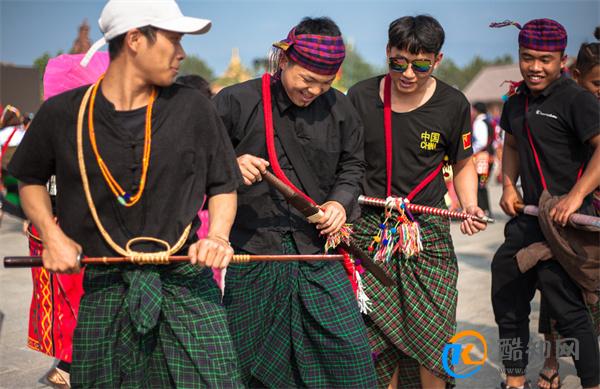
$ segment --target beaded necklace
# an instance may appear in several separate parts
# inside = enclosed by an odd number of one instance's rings
[[[141,198],[145,187],[150,158],[151,147],[152,119],[152,109],[157,93],[154,87],[149,98],[146,113],[145,128],[144,147],[142,161],[142,170],[139,187],[137,193],[133,196],[129,193],[124,191],[112,175],[102,158],[98,150],[96,142],[93,119],[95,100],[98,88],[104,76],[101,76],[98,81],[94,84],[90,98],[88,113],[88,126],[90,142],[100,170],[107,184],[121,205],[128,207],[135,205]]]
[[[151,237],[137,237],[129,240],[124,248],[118,245],[112,238],[101,222],[95,205],[92,198],[83,151],[83,124],[85,113],[85,108],[95,87],[97,88],[97,84],[89,87],[83,98],[78,112],[76,137],[77,141],[77,157],[83,189],[90,212],[99,232],[112,249],[121,255],[129,258],[131,262],[142,264],[162,264],[169,263],[169,257],[180,250],[185,245],[192,227],[191,223],[185,228],[177,242],[172,246],[166,241]],[[147,253],[134,251],[131,247],[134,243],[145,242],[143,241],[157,243],[165,246],[165,250],[153,253]]]

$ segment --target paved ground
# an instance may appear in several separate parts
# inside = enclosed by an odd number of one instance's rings
[[[503,225],[507,219],[500,216],[499,209],[494,209],[498,222],[476,237],[463,237],[458,230],[458,225],[453,225],[453,235],[459,259],[460,271],[459,283],[458,330],[477,330],[484,336],[489,346],[489,357],[482,369],[470,378],[457,381],[458,388],[492,388],[497,387],[501,379],[498,354],[497,331],[493,318],[490,296],[490,264],[492,255],[502,240]],[[53,364],[52,358],[26,348],[29,303],[32,289],[29,269],[5,269],[0,266],[0,315],[4,315],[0,322],[0,388],[40,388],[46,386],[38,382]],[[0,227],[0,257],[8,255],[27,255],[27,242],[21,231],[21,222],[6,216]],[[563,358],[560,362],[565,389],[579,388],[579,383],[571,361]],[[539,296],[536,296],[532,307],[531,328],[533,342],[541,340],[537,334],[537,311],[539,307]],[[528,377],[535,382],[542,360],[538,355],[531,360]],[[491,193],[493,204],[497,203],[499,188],[493,187]],[[481,347],[475,349],[473,359],[482,353]],[[458,373],[469,372],[467,369]]]

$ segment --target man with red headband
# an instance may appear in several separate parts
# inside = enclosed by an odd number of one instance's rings
[[[469,103],[461,92],[431,75],[442,58],[441,50],[445,36],[442,26],[430,15],[401,17],[390,24],[386,52],[390,73],[363,81],[352,87],[348,95],[359,113],[365,126],[365,154],[367,166],[363,188],[365,195],[397,201],[402,198],[425,206],[443,207],[446,190],[442,169],[445,163],[452,165],[454,185],[463,210],[471,215],[484,216],[483,211],[477,207],[477,176],[471,159],[472,153]],[[450,224],[448,218],[432,215],[419,215],[414,218],[408,213],[363,206],[361,218],[354,224],[354,236],[364,249],[373,252],[374,258],[398,284],[388,288],[366,272],[364,276],[365,292],[373,302],[367,325],[370,344],[374,351],[379,386],[441,388],[454,382],[444,365],[443,350],[456,331],[456,317],[458,265],[450,234]],[[483,224],[468,219],[461,224],[461,231],[470,235],[484,228]]]
[[[493,23],[492,28],[511,24],[520,28],[519,39],[519,64],[523,81],[504,106],[500,125],[506,132],[503,160],[503,193],[500,204],[505,213],[514,217],[505,226],[505,241],[495,254],[492,264],[492,301],[500,339],[501,352],[507,378],[502,387],[511,388],[530,387],[525,377],[528,355],[530,302],[538,285],[548,303],[547,307],[560,335],[578,346],[578,353],[572,355],[583,388],[598,388],[600,376],[598,342],[580,289],[556,260],[542,261],[525,273],[520,272],[514,257],[517,252],[533,243],[545,240],[536,217],[517,214],[515,204],[522,203],[537,205],[544,189],[554,196],[564,196],[550,213],[555,223],[565,226],[570,215],[581,208],[580,212],[591,206],[590,194],[600,183],[600,113],[598,103],[594,96],[562,73],[566,59],[567,34],[563,26],[553,20],[536,18],[521,27],[513,22]],[[520,176],[523,190],[523,198],[515,186]],[[550,377],[547,387],[557,387],[558,383]]]
[[[344,59],[345,50],[341,34],[336,24],[328,18],[307,18],[294,28],[284,40],[273,45],[278,49],[272,57],[276,66],[275,74],[226,88],[215,97],[216,106],[233,143],[245,184],[238,192],[238,211],[231,235],[231,242],[236,251],[252,253],[313,254],[323,250],[326,235],[337,232],[353,215],[364,169],[361,125],[349,101],[331,85]],[[371,388],[375,386],[374,370],[366,333],[351,285],[340,262],[318,262],[258,263],[229,266],[226,276],[224,302],[228,312],[228,321],[240,362],[244,383],[251,387],[274,387]],[[319,204],[325,214],[315,225],[309,224],[299,212],[293,209],[277,191],[261,180],[261,176],[269,167],[282,180]]]

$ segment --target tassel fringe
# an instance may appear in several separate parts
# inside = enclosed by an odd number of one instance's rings
[[[405,206],[405,203],[409,201],[402,198],[390,197],[386,198],[385,219],[379,226],[379,232],[374,238],[368,249],[371,252],[375,251],[374,259],[380,261],[385,262],[389,261],[396,252],[399,251],[408,257],[416,256],[422,249],[422,245],[419,226]],[[400,213],[395,219],[393,216],[392,211],[394,208]]]
[[[350,244],[350,238],[353,232],[351,224],[345,224],[338,232],[328,235],[325,246],[325,251],[335,248],[342,242],[348,245]]]

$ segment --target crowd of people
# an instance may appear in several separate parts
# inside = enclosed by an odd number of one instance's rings
[[[539,254],[546,238],[541,219],[518,212],[522,204],[541,205],[550,197],[549,220],[561,232],[574,212],[595,215],[594,191],[600,187],[600,63],[598,43],[583,44],[570,79],[565,72],[567,31],[555,20],[535,19],[522,26],[513,22],[493,23],[493,27],[518,26],[519,67],[524,81],[513,84],[499,121],[489,117],[485,104],[468,102],[462,93],[432,74],[443,58],[444,28],[429,15],[403,16],[390,23],[385,51],[389,72],[357,83],[344,95],[331,86],[345,58],[344,38],[337,24],[327,17],[301,19],[272,49],[270,68],[262,77],[225,88],[213,97],[206,83],[195,77],[176,77],[185,53],[180,41],[184,34],[205,34],[212,27],[209,20],[183,16],[174,0],[157,0],[147,4],[109,0],[98,19],[103,36],[82,59],[83,68],[106,42],[111,62],[97,82],[68,90],[45,101],[26,131],[17,109],[15,122],[2,120],[0,139],[4,150],[19,143],[5,171],[18,181],[20,204],[30,222],[31,253],[42,256],[44,270],[33,277],[80,277],[56,279],[56,288],[74,315],[60,334],[69,346],[49,381],[57,387],[183,387],[446,388],[456,383],[446,367],[444,348],[456,331],[458,265],[450,232],[450,220],[436,212],[413,213],[408,205],[419,204],[443,211],[447,189],[444,171],[452,171],[451,186],[464,217],[459,227],[463,234],[474,235],[485,229],[491,207],[486,188],[494,161],[499,158],[499,127],[505,132],[501,155],[502,210],[512,217],[505,227],[505,240],[492,260],[492,302],[501,343],[513,345],[520,353],[502,353],[506,376],[500,387],[512,389],[532,387],[525,377],[528,360],[530,302],[537,287],[541,290],[544,315],[539,328],[550,339],[562,337],[578,342],[580,352],[574,363],[583,388],[600,387],[599,320],[600,259],[596,253],[581,257],[591,270],[585,282],[572,274],[560,255],[552,252],[523,271],[522,252]],[[291,256],[340,252],[345,261],[261,261],[240,263],[240,254]],[[547,358],[537,386],[545,388],[560,387],[556,351]],[[319,210],[307,220],[305,209],[265,178],[271,172],[293,196]],[[86,258],[123,256],[122,264],[84,266]],[[357,202],[360,195],[386,200],[383,208]],[[189,262],[171,263],[168,257],[187,254]],[[54,176],[56,193],[47,187]],[[65,292],[67,282],[80,283]],[[227,271],[216,276],[211,269]]]

